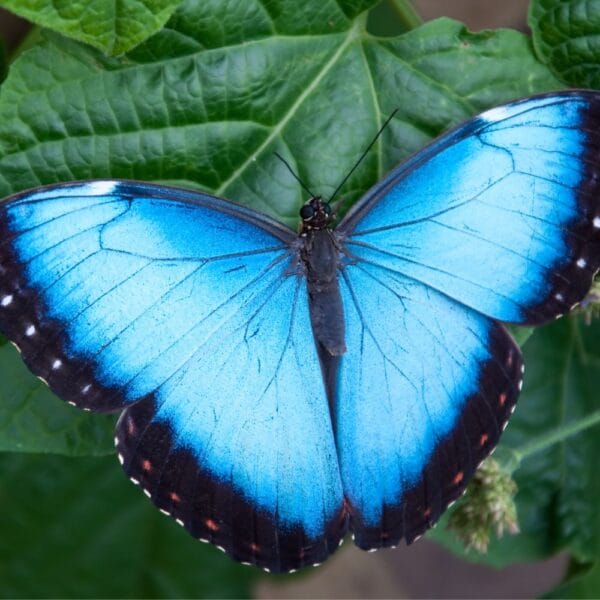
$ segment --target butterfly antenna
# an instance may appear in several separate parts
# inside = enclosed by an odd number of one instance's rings
[[[368,146],[364,151],[358,160],[342,181],[335,190],[329,200],[329,203],[332,203],[336,195],[353,173],[376,142],[383,131],[398,111],[398,109],[395,109],[382,125]]]
[[[294,171],[290,165],[279,153],[275,152],[275,156],[283,162],[283,163],[305,191],[309,194],[312,199],[316,196],[312,192],[304,183]]]

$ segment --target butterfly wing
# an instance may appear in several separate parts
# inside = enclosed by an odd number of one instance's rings
[[[11,198],[1,207],[0,286],[0,328],[19,348],[32,371],[45,379],[61,397],[80,407],[100,411],[125,409],[119,421],[116,442],[122,466],[160,508],[182,523],[194,536],[217,544],[237,559],[274,570],[288,570],[321,561],[336,548],[346,529],[339,472],[328,406],[310,326],[305,279],[298,272],[293,233],[273,221],[230,203],[201,194],[137,183],[91,182],[45,188]]]
[[[345,313],[348,351],[341,361],[336,398],[336,432],[342,477],[357,544],[365,549],[393,545],[403,538],[410,542],[436,521],[443,509],[463,491],[477,464],[493,449],[515,403],[522,380],[520,351],[502,326],[491,318],[519,323],[539,323],[555,317],[583,298],[600,263],[600,176],[600,95],[592,92],[566,92],[527,99],[489,111],[444,136],[396,170],[368,193],[335,230],[346,255],[340,281]]]
[[[461,494],[475,469],[496,444],[516,401],[522,378],[520,349],[501,325],[419,282],[369,263],[360,263],[344,269],[341,288],[345,312],[348,350],[342,359],[338,380],[336,412],[336,431],[341,472],[355,543],[365,549],[396,545],[403,537],[409,543],[435,523],[447,505]]]
[[[600,190],[600,95],[594,92],[572,91],[535,97],[492,109],[441,138],[394,171],[365,196],[337,228],[349,252],[359,260],[366,260],[411,277],[485,314],[503,321],[534,325],[561,315],[585,295],[600,264],[600,207],[597,200]]]

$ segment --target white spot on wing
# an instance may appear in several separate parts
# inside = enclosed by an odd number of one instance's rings
[[[583,268],[585,267],[587,263],[585,259],[583,258],[581,258],[577,260],[576,264],[579,268]]]
[[[0,303],[3,307],[7,306],[12,303],[13,297],[12,295],[7,295],[5,296],[4,296],[0,302]]]
[[[26,329],[25,334],[26,336],[30,337],[34,335],[36,331],[36,329],[34,325],[31,325]]]
[[[52,364],[52,369],[56,370],[58,369],[62,366],[62,362],[60,359],[56,359]]]
[[[113,181],[94,181],[96,182],[87,183],[82,186],[87,196],[88,195],[110,195],[114,191],[117,186],[117,182]]]
[[[600,228],[600,216],[596,216],[593,220],[593,226],[596,228]]]
[[[114,191],[118,184],[118,182],[102,180],[83,183],[78,185],[54,187],[50,189],[43,190],[30,196],[29,200],[39,200],[49,198],[81,196],[96,196],[109,195]]]
[[[481,119],[490,122],[496,122],[507,118],[511,116],[514,111],[509,110],[509,108],[505,106],[499,106],[486,111],[480,116]]]

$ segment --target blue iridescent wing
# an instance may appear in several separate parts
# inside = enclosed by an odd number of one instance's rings
[[[566,92],[530,98],[488,111],[434,142],[368,192],[336,229],[346,255],[341,277],[348,350],[341,361],[336,398],[336,434],[344,489],[351,512],[351,525],[358,545],[366,549],[394,545],[403,537],[409,542],[434,523],[449,502],[461,494],[478,463],[493,449],[514,405],[521,382],[521,352],[496,319],[518,323],[539,323],[557,317],[583,298],[600,263],[600,96],[592,92]]]
[[[10,198],[0,207],[0,330],[19,346],[26,364],[61,397],[82,408],[100,411],[125,409],[119,421],[116,442],[123,467],[162,511],[169,513],[196,537],[213,542],[237,559],[273,570],[289,570],[324,560],[337,546],[346,529],[339,472],[329,411],[310,325],[305,278],[298,273],[294,234],[277,223],[226,201],[195,193],[138,183],[99,181],[42,188]]]
[[[341,286],[346,321],[347,349],[340,366],[335,419],[340,467],[355,543],[363,549],[397,545],[403,537],[409,543],[434,524],[447,506],[461,494],[478,465],[495,446],[515,404],[521,384],[522,364],[520,351],[503,326],[436,291],[409,278],[369,263],[359,263],[344,270]]]
[[[571,91],[530,98],[490,110],[443,137],[396,169],[361,200],[337,228],[349,251],[359,260],[365,260],[411,277],[483,313],[503,321],[524,324],[538,324],[563,314],[587,292],[600,262],[600,209],[597,200],[600,189],[600,98],[595,92]]]

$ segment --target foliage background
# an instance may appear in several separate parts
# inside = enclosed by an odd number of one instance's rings
[[[80,2],[0,0],[0,4],[40,25],[12,57],[0,52],[1,74],[11,67],[0,89],[0,196],[45,183],[101,177],[126,177],[196,187],[237,200],[294,226],[302,192],[272,155],[275,149],[285,155],[312,189],[329,194],[363,150],[384,115],[399,107],[398,116],[342,191],[350,204],[388,169],[452,125],[492,105],[521,96],[566,86],[599,87],[600,4],[591,0],[533,0],[529,14],[532,37],[510,29],[470,33],[460,22],[443,19],[422,24],[407,2],[396,0],[387,3],[386,38],[372,33],[382,28],[367,12],[378,4],[376,0],[164,1]],[[259,573],[232,563],[213,548],[198,544],[150,505],[142,494],[125,480],[112,453],[112,419],[81,413],[63,404],[26,371],[13,348],[0,339],[0,595],[10,597],[181,597],[234,597],[250,595]],[[592,597],[600,592],[600,517],[597,510],[600,488],[595,461],[600,449],[599,423],[600,326],[578,315],[536,331],[524,346],[528,370],[522,399],[502,442],[506,463],[516,467],[521,535],[494,541],[487,555],[466,558],[497,566],[548,557],[563,549],[570,557],[569,573],[553,596]],[[432,537],[462,556],[463,552],[449,535],[438,527]]]

